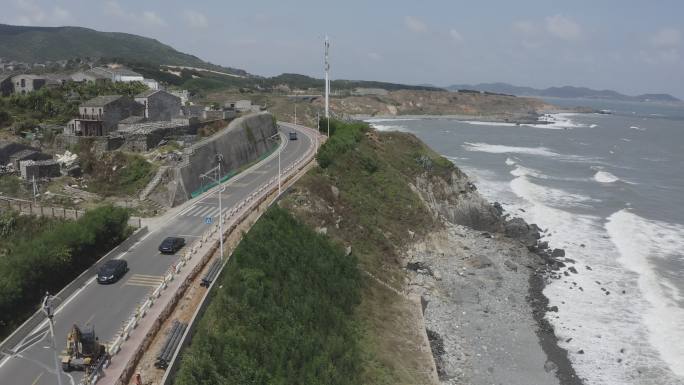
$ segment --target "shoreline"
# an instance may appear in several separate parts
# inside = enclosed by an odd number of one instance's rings
[[[488,384],[492,383],[550,385],[583,385],[569,358],[567,350],[561,347],[553,326],[545,316],[558,309],[549,308],[549,300],[543,293],[546,284],[558,274],[558,269],[571,261],[565,258],[563,249],[548,249],[546,242],[540,242],[541,234],[538,227],[503,211],[498,203],[492,203],[482,198],[466,174],[452,181],[453,186],[470,185],[472,190],[460,194],[456,203],[440,201],[434,185],[428,188],[419,180],[416,186],[429,208],[444,223],[444,228],[429,234],[426,239],[417,241],[406,253],[404,257],[410,293],[420,295],[425,305],[424,315],[441,384]]]

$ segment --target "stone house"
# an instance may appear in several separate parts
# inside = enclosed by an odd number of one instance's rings
[[[47,79],[41,76],[29,74],[23,74],[12,77],[13,89],[13,93],[19,93],[24,94],[30,92],[36,91],[46,85]]]
[[[57,177],[61,176],[61,171],[59,163],[55,160],[52,159],[48,160],[37,161],[29,160],[20,162],[20,173],[23,180],[32,180],[35,176],[35,179]]]
[[[101,136],[106,135],[115,130],[119,122],[124,119],[134,115],[140,116],[143,112],[143,106],[136,102],[132,98],[119,95],[109,95],[94,98],[83,103],[79,107],[79,117],[71,120],[64,129],[64,134],[68,135],[85,136]]]
[[[10,164],[11,162],[15,170],[20,170],[20,162],[30,160],[35,161],[39,161],[52,159],[51,155],[32,149],[26,149],[13,154],[9,158]]]
[[[0,74],[0,96],[9,96],[13,91],[12,74]]]
[[[163,90],[148,90],[135,96],[135,101],[142,105],[144,109],[144,113],[143,116],[149,121],[169,121],[181,115],[181,98]]]

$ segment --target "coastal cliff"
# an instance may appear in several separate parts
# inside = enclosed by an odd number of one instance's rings
[[[426,385],[449,384],[581,384],[562,349],[558,347],[553,328],[546,320],[554,314],[541,290],[560,262],[561,250],[548,251],[540,240],[539,228],[504,214],[500,205],[484,200],[466,174],[409,133],[377,132],[363,122],[330,121],[331,135],[317,153],[317,163],[257,221],[235,250],[181,364],[176,383],[292,383]]]
[[[360,267],[367,277],[358,314],[364,333],[362,346],[366,354],[364,383],[425,384],[431,383],[454,384],[580,384],[565,352],[557,346],[553,329],[545,320],[547,300],[541,292],[545,281],[559,263],[555,257],[562,251],[552,252],[538,242],[540,229],[504,213],[500,205],[486,201],[465,173],[431,150],[413,135],[395,132],[378,132],[365,128],[354,144],[336,154],[332,164],[316,168],[299,181],[280,204],[317,231],[326,235],[358,257]],[[411,298],[420,300],[423,322],[406,322],[413,316]],[[432,357],[427,357],[420,344],[425,338],[429,339]]]

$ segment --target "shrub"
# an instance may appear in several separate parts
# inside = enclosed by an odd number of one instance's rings
[[[26,316],[35,310],[41,298],[46,291],[56,293],[68,283],[129,235],[128,218],[128,210],[111,206],[104,206],[88,212],[78,220],[58,222],[35,234],[26,234],[13,231],[11,220],[3,222],[3,235],[7,247],[6,254],[0,258],[0,338],[8,335],[14,327],[22,322]]]

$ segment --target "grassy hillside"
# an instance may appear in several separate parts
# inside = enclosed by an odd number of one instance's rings
[[[215,296],[203,317],[189,349],[185,352],[175,385],[211,384],[360,384],[360,356],[357,325],[352,315],[359,302],[360,277],[354,256],[346,256],[342,249],[296,220],[285,210],[273,207],[260,219],[240,243],[223,275]]]
[[[64,60],[80,57],[98,58],[103,57],[114,57],[135,60],[142,58],[151,63],[159,65],[163,64],[211,68],[220,67],[206,62],[195,56],[180,52],[169,46],[153,39],[125,33],[111,32],[103,32],[81,27],[39,27],[17,26],[0,24],[0,57],[6,60],[14,60],[24,62],[38,62]],[[241,74],[247,74],[242,70],[226,69]]]
[[[419,237],[438,226],[410,184],[418,174],[447,179],[456,169],[450,162],[431,151],[412,135],[400,133],[377,133],[365,124],[332,121],[330,138],[319,153],[319,164],[296,183],[278,207],[271,208],[246,235],[229,262],[213,299],[201,321],[175,381],[176,385],[233,383],[240,384],[362,384],[413,385],[428,384],[432,358],[422,347],[424,331],[414,317],[420,313],[420,306],[364,275],[365,270],[401,291],[404,284],[399,252],[414,236]]]

